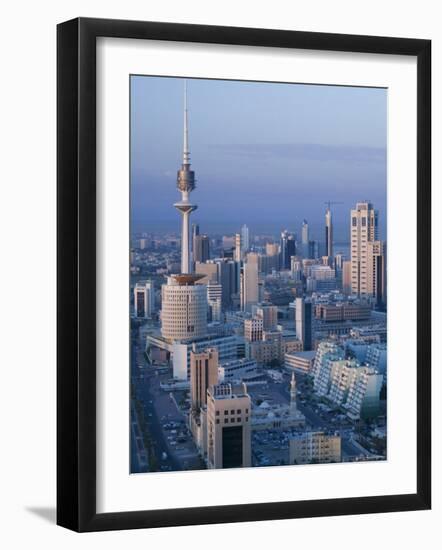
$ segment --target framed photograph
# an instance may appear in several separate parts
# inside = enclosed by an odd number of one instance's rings
[[[431,504],[430,389],[430,139],[431,133],[430,40],[80,18],[58,25],[58,424],[57,523],[77,532],[430,509]]]

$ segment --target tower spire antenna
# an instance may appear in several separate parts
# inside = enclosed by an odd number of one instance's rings
[[[184,127],[183,150],[183,165],[190,165],[190,155],[188,137],[188,117],[187,94],[187,80],[184,80]]]

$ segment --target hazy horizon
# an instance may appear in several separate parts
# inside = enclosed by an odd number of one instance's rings
[[[387,90],[383,89],[196,79],[187,79],[191,162],[198,184],[190,199],[199,206],[190,221],[200,224],[202,232],[237,232],[242,224],[248,225],[252,233],[267,232],[276,234],[286,228],[300,235],[300,225],[305,217],[311,229],[311,238],[322,240],[325,208],[328,200],[340,202],[332,207],[336,240],[348,241],[349,211],[360,200],[370,200],[380,212],[380,236],[385,239],[386,183]],[[179,196],[176,186],[176,172],[181,164],[183,123],[183,78],[131,76],[131,208],[132,230],[138,227],[170,227],[172,231],[180,231],[180,216],[172,206]]]

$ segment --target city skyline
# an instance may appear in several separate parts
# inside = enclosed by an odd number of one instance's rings
[[[202,206],[195,216],[196,221],[207,227],[206,232],[232,231],[244,223],[258,231],[277,231],[286,228],[299,233],[303,218],[307,218],[314,234],[321,225],[326,207],[325,202],[332,199],[344,203],[333,207],[336,240],[346,241],[347,212],[358,201],[369,200],[376,204],[380,212],[380,233],[385,239],[386,179],[386,90],[380,89],[188,79],[192,163],[198,174],[195,200]],[[168,207],[169,201],[176,199],[174,181],[182,143],[182,99],[183,79],[133,76],[131,80],[131,167],[132,229],[143,231],[179,230],[179,224]],[[254,210],[248,209],[250,196],[254,198]]]
[[[174,195],[167,206],[179,218],[180,230],[167,233],[132,232],[130,261],[131,343],[131,473],[222,468],[237,468],[377,460],[386,460],[387,309],[386,243],[379,234],[379,210],[373,201],[357,200],[346,214],[350,237],[349,247],[337,247],[334,206],[345,204],[332,186],[327,194],[314,196],[325,205],[321,236],[315,234],[304,214],[301,233],[284,227],[276,215],[277,235],[254,234],[246,222],[259,213],[254,180],[244,205],[239,198],[248,186],[236,191],[222,207],[229,219],[233,203],[242,206],[241,222],[232,234],[210,235],[202,220],[215,201],[200,202],[193,197],[199,175],[193,164],[193,151],[189,138],[187,80],[183,85],[181,158],[175,176]],[[267,217],[275,216],[274,187],[266,186],[264,206]],[[298,199],[305,195],[312,202],[311,194],[297,187]],[[193,212],[201,207],[203,215],[194,220]],[[225,193],[228,184],[217,183]],[[262,151],[256,157],[261,160],[267,154]],[[274,172],[282,168],[273,161]]]

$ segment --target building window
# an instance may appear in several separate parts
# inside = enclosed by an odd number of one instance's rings
[[[224,415],[228,415],[228,410],[224,410]]]
[[[236,412],[233,410],[230,411],[232,415]]]
[[[241,410],[239,408],[237,411],[238,416],[239,415],[241,414]]]
[[[355,227],[357,226],[357,219],[356,217],[352,217],[352,226]]]
[[[216,419],[216,424],[219,424],[220,422],[220,420],[218,419]]]
[[[215,414],[217,415],[215,416],[219,416],[220,412],[217,410]]]

